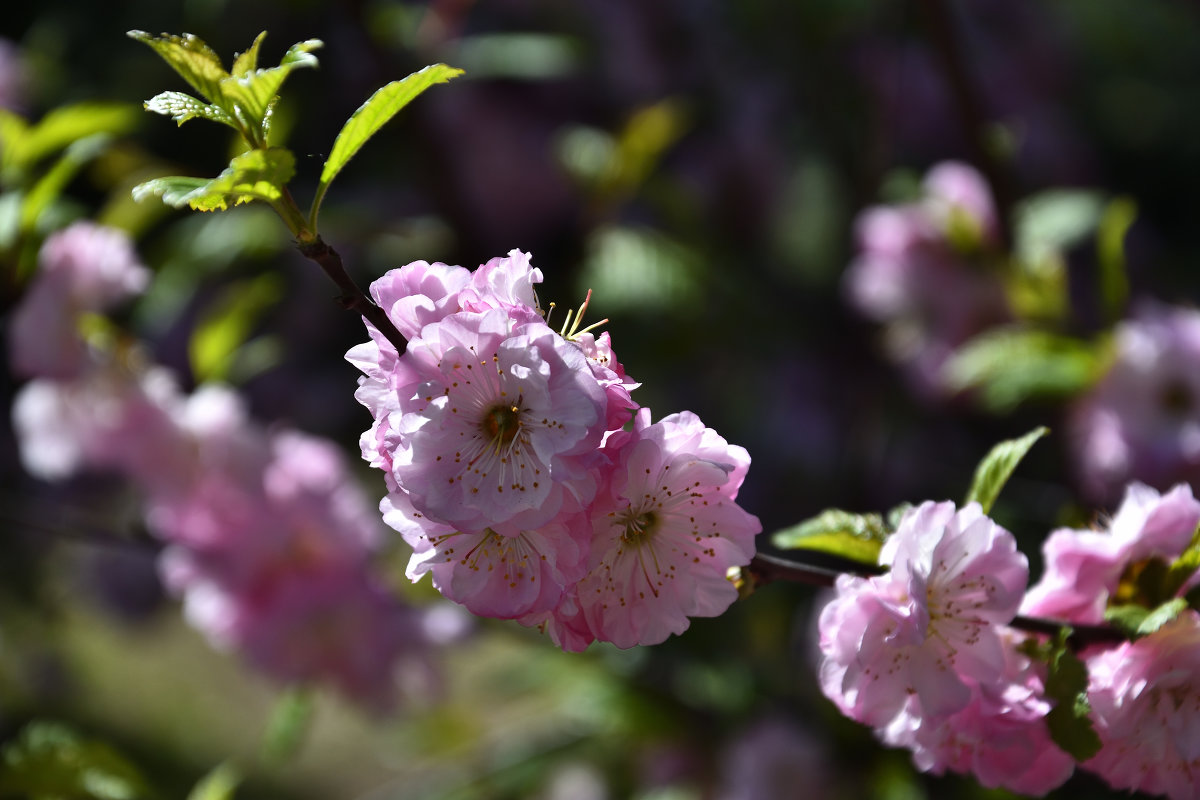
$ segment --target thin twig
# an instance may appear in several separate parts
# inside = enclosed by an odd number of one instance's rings
[[[302,255],[318,264],[339,289],[341,293],[336,299],[343,308],[359,313],[382,333],[401,355],[405,352],[407,341],[387,316],[385,312],[368,297],[349,276],[338,253],[318,236],[313,242],[298,243],[298,248]]]

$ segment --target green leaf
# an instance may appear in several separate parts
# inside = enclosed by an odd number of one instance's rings
[[[1045,682],[1045,696],[1054,702],[1054,707],[1047,713],[1046,722],[1051,738],[1063,750],[1079,761],[1087,760],[1099,751],[1101,744],[1090,719],[1090,707],[1087,697],[1088,674],[1085,665],[1067,646],[1070,628],[1062,628],[1050,647],[1047,676]]]
[[[68,147],[63,155],[40,179],[29,192],[21,206],[20,229],[23,234],[33,230],[43,212],[58,198],[65,187],[85,164],[94,158],[109,145],[111,138],[106,134],[97,134],[74,142]]]
[[[1100,345],[1044,331],[1019,327],[994,328],[970,340],[958,349],[943,367],[943,380],[952,391],[976,390],[983,405],[993,412],[1004,414],[1028,399],[1072,396],[1092,385],[1102,372],[1104,361]]]
[[[176,208],[181,208],[188,205],[189,197],[193,196],[207,187],[211,183],[211,179],[187,177],[183,176],[170,176],[155,179],[139,184],[132,189],[132,195],[135,201],[140,202],[152,196],[158,196],[167,204]]]
[[[241,781],[241,776],[234,767],[227,763],[219,765],[200,780],[188,795],[187,800],[232,800],[236,789]]]
[[[1012,474],[1016,467],[1036,441],[1048,433],[1047,427],[1040,427],[1019,438],[998,443],[978,465],[964,503],[979,502],[985,514],[989,513],[1000,492]]]
[[[410,102],[434,84],[446,82],[462,74],[462,70],[442,64],[433,64],[413,73],[401,80],[392,82],[380,88],[350,116],[337,136],[322,171],[310,215],[310,221],[314,228],[321,201],[331,182],[368,140]]]
[[[244,76],[257,69],[258,63],[258,54],[262,43],[267,35],[267,31],[262,31],[258,35],[250,47],[245,52],[235,55],[234,63],[230,72],[232,76],[239,77]]]
[[[1110,605],[1105,611],[1104,620],[1131,639],[1137,639],[1155,632],[1164,625],[1176,618],[1182,610],[1188,607],[1186,598],[1174,598],[1152,609],[1136,604]]]
[[[1129,292],[1124,243],[1127,234],[1137,217],[1137,205],[1131,198],[1117,197],[1107,204],[1100,219],[1096,235],[1097,259],[1100,270],[1100,290],[1108,320],[1114,323],[1123,316],[1125,303]]]
[[[136,108],[128,104],[86,102],[59,107],[49,112],[35,125],[27,125],[18,117],[6,111],[0,117],[0,138],[3,142],[3,163],[5,169],[28,169],[44,158],[57,152],[77,141],[99,134],[119,135],[133,128],[139,116]]]
[[[220,106],[228,113],[232,114],[232,110],[224,105],[221,84],[230,75],[225,70],[218,55],[199,38],[191,34],[176,35],[163,33],[157,36],[138,30],[130,30],[127,35],[150,46],[191,86],[210,102]]]
[[[133,190],[133,198],[139,202],[150,196],[160,196],[165,203],[177,208],[187,206],[200,211],[223,210],[232,205],[259,200],[273,203],[282,199],[284,187],[294,174],[295,165],[293,153],[283,148],[271,148],[267,150],[250,150],[234,158],[227,169],[214,179],[174,176],[155,179],[138,185]]]
[[[1167,597],[1174,597],[1195,574],[1200,567],[1200,527],[1194,532],[1191,542],[1181,555],[1170,564],[1164,583],[1163,589]]]
[[[244,73],[232,75],[221,80],[221,90],[228,103],[236,108],[236,112],[247,128],[261,132],[260,140],[265,142],[265,127],[270,110],[284,81],[294,69],[317,66],[317,58],[310,53],[324,45],[320,40],[313,39],[295,44],[286,52],[278,67],[251,70]],[[258,45],[265,34],[260,34],[250,51],[256,61]]]
[[[228,287],[218,299],[207,309],[193,333],[189,343],[189,358],[194,377],[199,382],[227,379],[237,351],[245,342],[262,313],[276,302],[282,294],[282,282],[276,274],[268,273],[250,280],[239,281]]]
[[[276,764],[280,764],[292,758],[299,750],[310,727],[314,709],[313,697],[310,691],[302,688],[292,688],[280,697],[272,712],[263,744],[263,754],[265,759]]]
[[[1056,255],[1082,241],[1097,227],[1104,207],[1102,197],[1098,192],[1082,190],[1049,190],[1030,197],[1018,204],[1014,210],[1017,255],[1025,262],[1037,262],[1051,255]]]
[[[829,509],[816,516],[797,525],[774,533],[771,540],[775,546],[784,549],[800,549],[813,550],[840,556],[857,562],[876,565],[881,547],[888,534],[883,518],[877,514],[857,514],[836,509]]]
[[[179,125],[193,118],[202,118],[228,125],[236,130],[240,130],[234,119],[222,109],[217,106],[206,103],[190,95],[181,92],[168,91],[159,94],[144,103],[146,110],[171,117]]]
[[[57,723],[40,721],[28,724],[16,739],[3,748],[0,775],[0,797],[27,797],[33,800],[57,800],[62,797],[77,800],[137,800],[150,795],[146,782],[136,767],[106,743],[93,739],[85,739],[68,727]]]

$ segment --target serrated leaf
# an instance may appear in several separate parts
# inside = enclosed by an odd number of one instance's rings
[[[1099,751],[1101,744],[1090,719],[1090,707],[1087,697],[1088,674],[1085,665],[1068,647],[1067,642],[1070,632],[1068,628],[1063,628],[1050,647],[1047,676],[1044,685],[1046,698],[1055,703],[1046,716],[1046,724],[1052,739],[1060,748],[1082,763]]]
[[[837,555],[856,562],[877,565],[879,553],[888,533],[882,518],[879,514],[857,514],[837,509],[829,509],[817,516],[792,527],[781,530],[773,534],[771,541],[777,547],[784,549],[807,549]]]
[[[262,131],[271,106],[285,80],[294,69],[317,66],[317,58],[310,53],[324,45],[320,40],[313,39],[295,44],[286,52],[279,66],[266,69],[257,69],[241,74],[235,74],[221,80],[221,90],[234,106],[247,127],[257,131]],[[256,50],[262,34],[251,49]]]
[[[251,46],[244,52],[236,55],[230,73],[234,76],[243,76],[258,68],[258,54],[262,43],[267,35],[267,31],[262,31],[257,36]]]
[[[997,413],[1003,413],[1032,398],[1059,397],[1075,395],[1091,385],[1100,375],[1103,360],[1099,345],[1039,330],[1015,327],[993,329],[970,340],[957,350],[944,365],[942,375],[946,385],[952,391],[975,390],[984,406]]]
[[[84,738],[64,725],[47,722],[32,722],[24,728],[17,739],[8,743],[3,750],[0,773],[0,796],[37,798],[77,798],[81,800],[136,800],[150,796],[146,782],[136,767],[104,741]]]
[[[132,195],[135,201],[141,202],[152,196],[158,196],[168,205],[177,208],[182,208],[188,204],[188,198],[205,188],[211,183],[210,179],[179,176],[168,176],[144,182],[132,188]]]
[[[238,348],[243,345],[262,313],[278,300],[282,292],[282,283],[278,276],[271,272],[253,279],[234,283],[208,308],[197,325],[189,342],[189,357],[193,375],[198,382],[203,382],[226,379]]]
[[[1130,639],[1137,639],[1151,634],[1176,618],[1188,605],[1186,598],[1174,598],[1153,609],[1134,604],[1109,606],[1105,611],[1105,621],[1122,632]]]
[[[166,91],[159,94],[144,103],[144,108],[149,111],[169,116],[179,125],[193,118],[202,118],[228,125],[236,130],[240,130],[235,120],[219,107],[202,101],[183,92]]]
[[[433,85],[446,82],[462,74],[462,70],[442,64],[435,64],[426,67],[398,81],[394,81],[380,88],[351,115],[337,136],[322,170],[310,217],[314,224],[323,197],[331,182],[369,139],[411,101]]]
[[[294,174],[294,155],[284,148],[273,148],[266,150],[250,150],[234,158],[227,169],[214,179],[173,176],[156,179],[140,184],[133,189],[133,199],[140,201],[150,196],[160,196],[164,202],[177,208],[187,206],[200,211],[224,210],[230,206],[255,200],[274,202],[281,199],[284,187]]]
[[[191,34],[174,35],[165,33],[157,36],[138,30],[130,30],[127,35],[150,46],[194,89],[210,102],[223,107],[221,82],[230,75],[224,68],[218,55],[202,40]]]
[[[187,800],[232,800],[236,789],[241,781],[241,776],[234,767],[227,763],[219,765],[200,780],[188,795]]]
[[[998,443],[978,465],[964,503],[977,502],[981,505],[984,513],[989,513],[1000,492],[1012,474],[1016,467],[1036,441],[1048,433],[1047,427],[1040,427],[1019,438]]]

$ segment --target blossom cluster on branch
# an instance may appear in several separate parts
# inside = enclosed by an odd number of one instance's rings
[[[352,349],[346,357],[363,371],[357,396],[375,420],[360,442],[365,460],[384,471],[389,492],[381,506],[385,519],[414,548],[407,572],[414,581],[429,573],[436,589],[478,615],[509,619],[541,628],[565,650],[580,651],[598,639],[622,647],[657,643],[688,628],[690,617],[721,615],[738,595],[726,571],[750,563],[761,524],[734,501],[750,462],[745,449],[727,442],[688,411],[655,421],[630,398],[635,386],[614,354],[609,334],[579,328],[586,304],[556,332],[547,323],[533,288],[543,277],[524,252],[514,250],[475,269],[419,261],[389,272],[371,284],[371,295],[409,342],[403,354],[368,321],[371,340]]]
[[[1161,793],[1177,800],[1194,797],[1200,781],[1200,753],[1194,732],[1200,723],[1200,697],[1195,680],[1200,671],[1200,615],[1182,597],[1197,583],[1194,547],[1200,508],[1189,487],[1182,484],[1165,494],[1134,483],[1105,531],[1058,529],[1044,543],[1045,575],[1027,592],[1028,567],[1011,534],[984,515],[979,505],[926,502],[908,511],[881,551],[879,562],[890,570],[876,577],[841,576],[819,617],[822,691],[849,717],[872,727],[884,744],[909,748],[919,769],[973,774],[982,784],[1039,796],[1064,782],[1073,772],[1076,760],[1052,741],[1052,710],[1065,699],[1048,690],[1054,677],[1035,637],[1009,626],[1018,612],[1087,626],[1134,612],[1141,615],[1130,642],[1087,645],[1079,655],[1087,669],[1086,693],[1078,700],[1089,708],[1098,741],[1080,762],[1115,787]]]

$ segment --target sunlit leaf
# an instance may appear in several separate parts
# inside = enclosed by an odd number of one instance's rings
[[[262,43],[265,39],[267,32],[262,30],[258,35],[250,47],[242,53],[236,55],[230,72],[232,76],[243,76],[258,68],[258,54]]]
[[[985,514],[989,512],[1000,492],[1017,466],[1035,442],[1048,433],[1048,428],[1040,427],[1019,438],[998,443],[978,465],[964,503],[978,502]]]
[[[879,552],[888,534],[883,518],[878,514],[857,514],[836,509],[830,509],[811,519],[774,533],[771,540],[776,547],[784,549],[798,549],[813,550],[840,556],[858,562],[874,565],[878,563]]]
[[[459,39],[452,60],[475,77],[519,79],[549,79],[570,74],[580,63],[580,49],[576,41],[560,35],[521,32],[477,34]]]
[[[1164,593],[1169,597],[1173,597],[1187,584],[1200,568],[1200,527],[1193,534],[1192,540],[1182,554],[1169,565],[1163,588]]]
[[[228,77],[219,57],[205,42],[191,34],[176,35],[164,33],[156,36],[140,30],[130,30],[127,35],[150,46],[198,92],[210,102],[223,107],[221,81]]]
[[[286,52],[279,66],[266,69],[255,69],[242,74],[235,74],[222,80],[221,87],[223,94],[238,110],[247,126],[261,132],[271,105],[290,72],[297,68],[317,66],[317,58],[310,53],[324,44],[319,40],[314,39],[295,44]],[[262,38],[261,33],[252,49],[256,52],[258,43]]]
[[[238,129],[236,122],[221,108],[204,102],[190,95],[181,92],[168,91],[159,94],[144,103],[145,110],[169,116],[179,125],[193,118],[203,118],[222,123]]]
[[[187,796],[187,800],[232,800],[237,787],[241,781],[241,776],[234,767],[227,763],[219,765],[201,779]]]
[[[321,201],[331,182],[369,139],[398,112],[427,89],[436,84],[446,82],[462,74],[462,70],[442,64],[433,64],[400,80],[392,82],[380,88],[350,116],[337,136],[322,170],[310,217],[315,222]]]
[[[99,134],[117,135],[133,128],[139,118],[136,107],[126,104],[88,102],[62,106],[50,111],[37,124],[27,125],[19,118],[9,112],[0,113],[0,137],[3,141],[3,161],[6,168],[26,169],[77,141]]]
[[[69,798],[81,800],[136,800],[150,796],[145,780],[135,766],[105,742],[84,738],[64,725],[48,722],[33,722],[26,726],[17,738],[5,745],[0,760],[0,796],[50,800],[54,798]]]
[[[608,226],[596,230],[587,242],[588,250],[580,282],[583,287],[594,289],[596,296],[603,297],[607,309],[636,309],[643,312],[662,311],[683,314],[699,311],[703,307],[699,285],[704,263],[699,254],[681,242],[656,229],[619,226]]]
[[[1049,254],[1067,249],[1082,241],[1094,231],[1100,219],[1104,204],[1101,195],[1095,192],[1080,190],[1050,190],[1025,199],[1014,210],[1017,255],[1024,261],[1035,262]]]
[[[1100,375],[1104,361],[1104,353],[1100,345],[1040,330],[1017,327],[994,328],[969,341],[955,352],[943,367],[943,378],[951,391],[976,390],[982,403],[991,410],[1003,413],[1031,398],[1072,396],[1089,387]]]
[[[1149,635],[1173,620],[1189,605],[1185,598],[1174,598],[1152,609],[1135,604],[1112,605],[1105,609],[1105,621],[1125,634],[1128,638],[1134,639]]]
[[[252,279],[237,282],[227,288],[217,300],[208,308],[195,328],[189,343],[189,358],[194,377],[200,382],[227,379],[238,348],[244,343],[264,311],[272,306],[282,294],[282,282],[276,274],[268,273]]]
[[[84,165],[98,155],[110,142],[110,137],[105,134],[97,134],[74,142],[66,150],[63,155],[36,183],[25,198],[21,208],[20,229],[23,233],[32,231],[43,212],[58,198],[65,187]]]
[[[282,197],[284,187],[294,173],[294,155],[284,148],[272,148],[267,150],[250,150],[234,158],[227,169],[211,180],[206,179],[175,176],[156,179],[140,184],[133,189],[134,199],[140,201],[151,196],[160,196],[164,202],[178,208],[188,206],[196,210],[223,210],[232,205],[258,200],[274,202]]]

